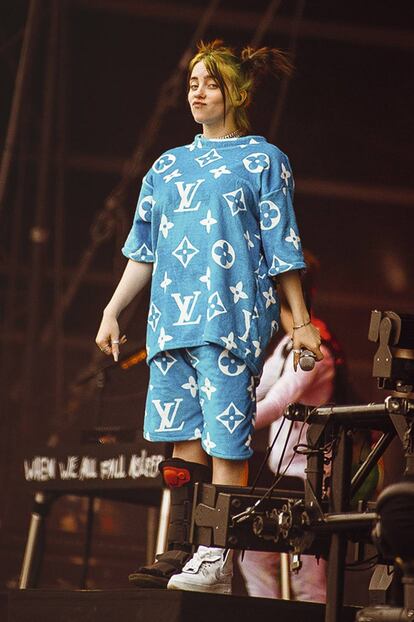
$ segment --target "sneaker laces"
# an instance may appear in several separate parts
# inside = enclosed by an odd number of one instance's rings
[[[223,560],[221,549],[216,549],[203,546],[200,546],[191,559],[187,562],[183,568],[183,572],[196,573],[200,571],[204,574],[208,571],[208,564]]]

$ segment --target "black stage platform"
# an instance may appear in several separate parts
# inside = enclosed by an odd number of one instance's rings
[[[126,590],[107,590],[69,591],[34,589],[8,591],[3,594],[0,603],[7,601],[8,617],[2,617],[0,622],[187,622],[251,622],[256,620],[262,622],[276,620],[282,622],[324,622],[324,606],[320,604],[266,599],[241,596],[227,596],[175,591],[130,589]],[[353,622],[358,608],[344,606],[340,622]]]

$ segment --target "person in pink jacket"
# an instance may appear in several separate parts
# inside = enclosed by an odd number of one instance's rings
[[[286,335],[275,345],[274,341],[269,345],[263,371],[257,391],[257,412],[255,430],[269,427],[269,444],[273,440],[280,426],[285,407],[292,402],[318,405],[330,402],[334,396],[337,368],[344,362],[338,355],[339,350],[325,324],[319,319],[312,316],[312,323],[319,328],[322,341],[321,349],[325,357],[310,371],[302,371],[299,366],[296,373],[293,368],[293,351],[291,339],[293,321],[287,306],[282,301],[280,321]],[[280,555],[274,552],[245,551],[243,561],[239,561],[240,569],[249,595],[270,598],[280,598],[280,588],[278,580]],[[300,571],[291,575],[291,587],[295,599],[318,602],[325,602],[326,590],[326,564],[324,560],[317,560],[314,556],[302,555],[302,567]],[[306,455],[294,453],[295,444],[306,442],[306,425],[295,421],[280,468],[280,473],[284,471],[294,457],[286,473],[287,476],[305,477]],[[269,468],[276,473],[290,425],[284,424],[277,442],[269,458]],[[309,254],[305,255],[309,271],[303,277],[304,290],[310,299],[312,277],[318,261]]]

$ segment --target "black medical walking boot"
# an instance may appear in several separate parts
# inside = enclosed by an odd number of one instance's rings
[[[211,482],[211,469],[204,465],[175,458],[170,458],[160,463],[159,468],[165,484],[171,490],[171,506],[167,540],[167,552],[157,555],[154,563],[140,568],[129,575],[129,581],[136,586],[146,588],[166,588],[169,580],[173,575],[181,572],[184,565],[192,557],[192,546],[189,542],[189,535],[194,486],[195,482]]]

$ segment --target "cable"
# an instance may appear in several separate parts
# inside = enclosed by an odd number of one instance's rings
[[[378,554],[371,557],[363,560],[352,562],[345,565],[346,570],[353,572],[360,572],[372,569],[374,567],[377,565],[379,558]]]
[[[249,494],[253,494],[256,487],[258,481],[269,458],[275,444],[280,434],[284,424],[286,420],[285,417],[282,417],[279,428],[277,431],[271,444],[267,449],[265,456],[260,466],[257,474],[251,487]]]
[[[347,569],[350,569],[358,567],[363,565],[372,563],[373,561],[377,562],[379,558],[378,554],[376,554],[372,556],[363,560],[359,560],[346,564]]]
[[[265,500],[270,497],[270,496],[282,478],[284,477],[296,456],[296,452],[294,452],[283,472],[280,473],[281,466],[292,431],[294,422],[292,420],[288,433],[281,455],[276,473],[274,482],[256,502],[253,506],[251,506],[244,511],[237,515],[233,516],[233,522],[240,523],[249,519],[250,517]],[[309,418],[313,414],[313,410],[308,413],[308,414],[301,426],[298,439],[299,443],[305,426]],[[281,424],[272,445],[276,442],[278,436],[281,430],[282,424]]]
[[[237,515],[233,516],[233,522],[238,523],[244,522],[250,518],[261,504],[269,497],[280,480],[286,472],[295,457],[294,453],[282,475],[279,475],[281,466],[292,431],[294,422],[292,420],[289,429],[282,452],[280,458],[276,473],[275,480],[272,485],[265,492],[255,503],[244,511]],[[273,447],[281,430],[283,424],[282,423],[279,429],[272,444]],[[299,436],[299,441],[306,421],[306,419],[302,424]]]
[[[293,428],[293,421],[292,421],[282,454],[279,462],[278,469],[276,473],[275,480],[272,485],[268,490],[263,497],[263,500],[272,494],[277,485],[286,474],[296,456],[296,452],[293,453],[287,465],[282,473],[279,472],[279,467],[281,466],[284,456],[285,450]],[[304,428],[305,424],[307,423],[307,419],[305,419],[302,424],[299,433],[298,441],[300,441]]]
[[[276,479],[280,476],[280,471],[286,451],[288,443],[290,439],[292,433],[294,422],[292,421],[291,420],[289,428],[281,454],[279,460],[275,476],[275,480]],[[293,454],[294,458],[295,454]]]

